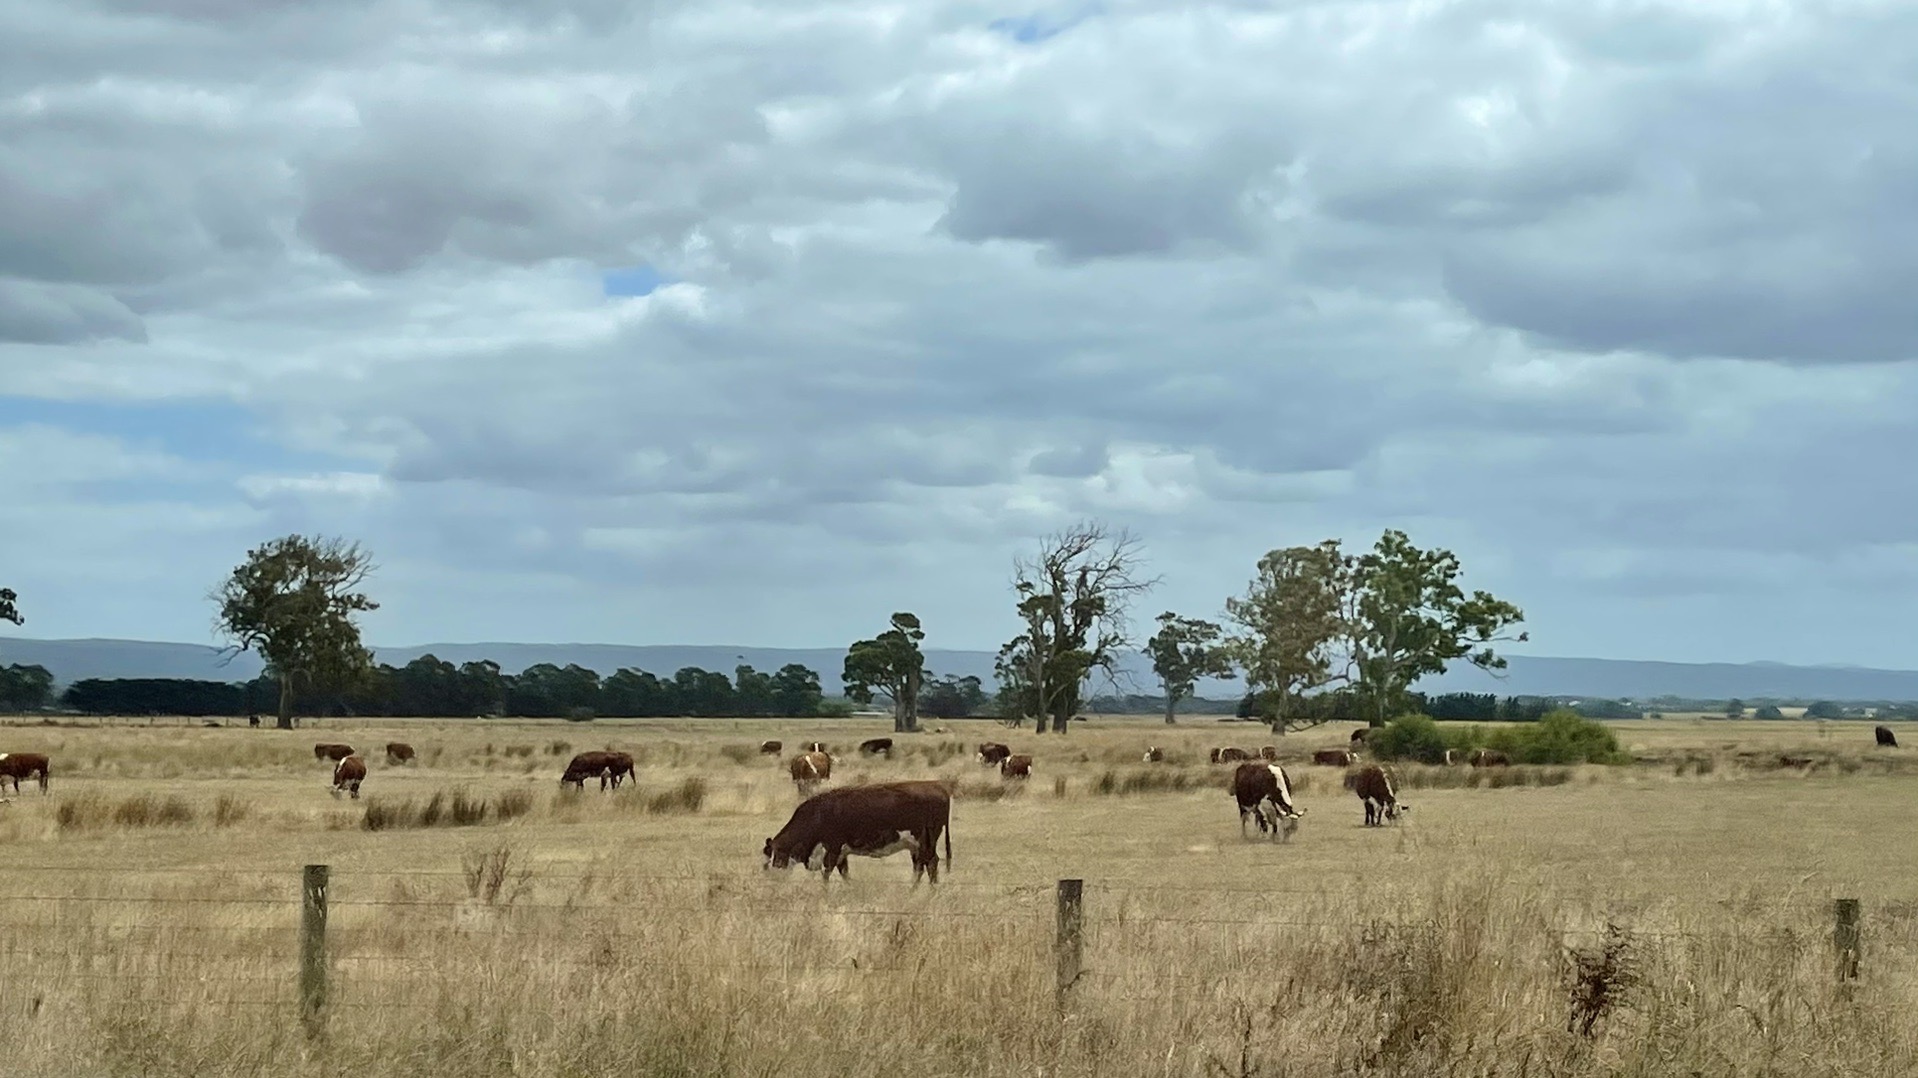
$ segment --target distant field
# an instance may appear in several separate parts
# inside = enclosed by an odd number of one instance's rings
[[[1347,744],[1348,724],[1275,739],[1256,724],[1099,718],[1065,736],[946,721],[950,734],[901,735],[894,761],[840,757],[835,783],[940,775],[961,779],[949,878],[914,891],[906,858],[852,863],[850,884],[760,869],[760,847],[799,800],[781,764],[756,752],[760,739],[824,740],[842,750],[887,731],[885,721],[322,721],[293,732],[122,721],[0,727],[0,751],[53,755],[52,796],[27,787],[1,809],[0,1058],[29,1075],[762,1075],[1910,1074],[1918,1037],[1918,748],[1877,750],[1869,723],[1671,719],[1610,723],[1639,764],[1509,772],[1399,767],[1408,817],[1373,831],[1334,770],[1298,762],[1316,748]],[[1211,745],[1280,745],[1306,815],[1289,844],[1242,840],[1222,768],[1204,763]],[[308,1046],[293,1008],[299,865],[332,865],[333,1018],[324,1044]],[[1588,1041],[1568,1032],[1564,948],[1594,946],[1608,919],[1629,930],[1644,982]],[[1057,1017],[1051,952],[1056,880],[1086,880],[1086,971]],[[571,752],[606,746],[636,754],[637,788],[565,795],[555,780]],[[1863,900],[1866,961],[1855,999],[1834,998],[1830,905],[1837,896]],[[365,800],[333,799],[312,742],[344,739],[368,753]],[[1004,740],[1036,759],[1034,778],[1012,789],[970,759],[980,740]],[[484,818],[474,826],[415,826],[437,793],[444,819],[456,797]],[[418,748],[418,766],[388,767],[377,747],[394,739]],[[1168,749],[1168,764],[1138,762],[1149,743]],[[394,829],[364,830],[369,806]]]

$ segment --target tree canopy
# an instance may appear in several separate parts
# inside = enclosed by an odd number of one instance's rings
[[[12,588],[0,588],[0,619],[18,625],[24,624],[24,619],[17,609],[17,594]]]
[[[1244,596],[1226,599],[1227,616],[1240,628],[1231,643],[1232,656],[1244,673],[1257,710],[1277,731],[1322,720],[1299,709],[1299,700],[1306,694],[1328,686],[1343,675],[1335,669],[1337,644],[1350,635],[1345,616],[1352,584],[1351,561],[1342,554],[1338,540],[1327,540],[1315,546],[1298,546],[1272,550],[1262,557]]]
[[[1160,628],[1148,641],[1143,651],[1151,660],[1155,672],[1161,680],[1165,699],[1165,723],[1174,724],[1177,703],[1194,692],[1201,678],[1230,676],[1234,668],[1228,649],[1220,643],[1223,631],[1218,624],[1200,619],[1184,617],[1169,611],[1156,618]]]
[[[884,696],[893,707],[895,732],[917,731],[919,696],[924,674],[924,658],[918,644],[925,636],[918,618],[908,611],[892,614],[890,629],[873,638],[854,642],[845,657],[842,675],[846,696],[860,703],[869,703],[877,696]]]
[[[230,639],[233,652],[252,650],[260,654],[281,685],[278,726],[290,730],[295,690],[301,686],[348,685],[371,667],[371,654],[361,641],[356,615],[379,608],[360,588],[373,570],[371,555],[355,543],[339,538],[287,535],[248,552],[247,558],[211,596],[218,605],[217,626]]]
[[[1085,683],[1095,669],[1113,674],[1117,655],[1129,643],[1127,614],[1130,600],[1154,587],[1158,581],[1141,577],[1140,543],[1126,532],[1111,532],[1101,523],[1085,521],[1043,539],[1038,554],[1015,561],[1014,590],[1018,598],[1016,609],[1027,630],[1002,647],[997,668],[1011,693],[1007,702],[1036,717],[1039,731],[1044,732],[1049,716],[1053,732],[1064,733],[1080,705]]]

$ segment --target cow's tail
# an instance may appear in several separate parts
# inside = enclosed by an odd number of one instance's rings
[[[952,826],[949,814],[944,833],[944,842],[946,867],[947,871],[951,871],[952,859],[951,836]]]
[[[41,767],[39,778],[39,787],[43,793],[48,792],[50,781],[50,761]]]

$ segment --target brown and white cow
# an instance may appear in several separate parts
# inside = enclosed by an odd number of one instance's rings
[[[1503,767],[1511,765],[1509,758],[1505,753],[1494,750],[1481,748],[1473,752],[1469,759],[1470,766],[1477,768],[1484,767]]]
[[[894,743],[892,738],[873,738],[862,742],[857,749],[862,755],[875,755],[884,756],[889,759]]]
[[[50,761],[47,755],[36,753],[0,753],[0,788],[10,781],[15,794],[19,794],[21,778],[35,778],[42,793],[48,793],[50,778]]]
[[[1385,820],[1398,818],[1400,814],[1410,811],[1410,806],[1397,801],[1394,786],[1388,773],[1378,765],[1371,765],[1347,775],[1344,785],[1362,799],[1365,811],[1365,826],[1380,826]]]
[[[1276,762],[1279,758],[1279,751],[1276,746],[1264,746],[1259,751],[1259,758],[1268,762]]]
[[[980,764],[989,766],[999,764],[1012,755],[1010,747],[1004,744],[987,742],[979,745],[976,759]]]
[[[1002,778],[1029,778],[1032,766],[1032,756],[1020,754],[1007,757],[1000,765],[1000,771]]]
[[[1897,741],[1892,730],[1887,725],[1876,725],[1874,732],[1876,745],[1883,747],[1897,747]]]
[[[783,750],[783,743],[778,740],[766,740],[761,743],[759,750],[761,754],[775,755],[779,753]]]
[[[416,752],[410,744],[398,742],[389,742],[385,747],[387,763],[391,765],[401,765],[416,761]]]
[[[355,753],[351,746],[340,743],[317,743],[314,747],[314,756],[316,760],[325,759],[336,763]]]
[[[1350,741],[1355,750],[1360,746],[1364,745],[1369,735],[1370,731],[1370,727],[1361,727],[1353,731],[1350,736]]]
[[[811,751],[796,756],[789,761],[789,773],[802,796],[811,796],[818,786],[831,777],[832,757],[825,752]]]
[[[1244,762],[1236,768],[1233,779],[1232,792],[1238,805],[1242,837],[1246,837],[1245,823],[1248,817],[1255,818],[1262,833],[1269,833],[1274,841],[1288,840],[1304,810],[1296,807],[1293,801],[1289,779],[1280,765],[1266,762]]]
[[[596,777],[600,779],[602,792],[608,788],[609,780],[615,785],[614,770],[619,763],[617,758],[626,754],[600,750],[591,750],[577,753],[569,762],[560,778],[561,786],[570,783],[583,792],[585,780]],[[631,757],[626,757],[622,771],[631,770]]]
[[[781,831],[765,841],[763,867],[785,869],[795,862],[822,873],[822,883],[836,870],[846,880],[848,856],[883,857],[905,850],[911,854],[915,888],[924,873],[936,885],[939,873],[938,839],[944,834],[946,866],[951,862],[950,823],[951,787],[940,781],[911,781],[843,787],[826,791],[802,801]]]
[[[1234,747],[1217,747],[1212,749],[1209,755],[1210,762],[1216,764],[1238,762],[1249,760],[1253,758],[1252,754],[1245,750]]]
[[[1164,757],[1163,750],[1157,747],[1148,747],[1142,758],[1142,762],[1164,762]]]
[[[1444,751],[1443,764],[1447,766],[1454,766],[1461,762],[1461,760],[1456,750],[1448,748]]]
[[[1313,756],[1313,764],[1318,765],[1344,767],[1349,766],[1355,762],[1356,758],[1353,753],[1346,750],[1335,749],[1317,750]]]
[[[353,799],[359,799],[361,785],[367,773],[365,761],[357,755],[348,755],[338,762],[334,770],[332,793],[336,798],[341,791],[349,791]]]

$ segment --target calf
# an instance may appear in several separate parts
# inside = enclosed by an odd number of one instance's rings
[[[1029,778],[1033,759],[1028,755],[1012,755],[1000,763],[1001,778]]]
[[[859,752],[864,755],[875,755],[889,757],[894,743],[892,738],[874,738],[862,742],[859,746]]]
[[[1365,826],[1380,826],[1386,819],[1396,820],[1401,813],[1409,812],[1410,806],[1397,801],[1393,784],[1385,770],[1376,765],[1371,765],[1346,776],[1345,786],[1361,798],[1365,809]]]
[[[1877,745],[1883,747],[1897,747],[1897,742],[1893,732],[1887,725],[1877,725],[1874,732]]]
[[[1355,762],[1355,755],[1346,750],[1332,749],[1316,751],[1313,756],[1313,764],[1318,765],[1344,767],[1349,766]]]
[[[1145,752],[1142,758],[1142,762],[1163,762],[1164,758],[1164,753],[1159,747],[1149,747]]]
[[[1218,747],[1211,750],[1209,756],[1210,762],[1215,764],[1246,761],[1252,758],[1252,754],[1238,748],[1230,747]]]
[[[817,750],[795,756],[789,763],[789,772],[802,797],[811,796],[821,783],[830,778],[832,759],[829,754]]]
[[[774,836],[766,840],[763,851],[765,869],[785,869],[795,862],[822,873],[822,883],[836,870],[846,880],[848,856],[885,857],[905,849],[911,856],[916,888],[923,873],[936,885],[939,872],[938,839],[944,834],[946,866],[951,862],[950,825],[951,789],[941,781],[914,781],[845,787],[826,791],[799,804],[786,825]]]
[[[397,742],[392,742],[385,746],[387,762],[390,765],[401,765],[416,761],[416,754],[414,748],[409,744]]]
[[[15,794],[20,793],[20,778],[35,778],[43,795],[48,792],[50,781],[50,761],[47,755],[36,753],[0,753],[0,788],[10,781]]]
[[[766,740],[761,743],[759,750],[761,754],[766,754],[775,755],[779,753],[783,750],[783,743],[778,740]]]
[[[980,764],[989,766],[999,764],[1012,755],[1011,749],[1007,745],[1000,743],[983,743],[979,745],[976,759]]]
[[[615,757],[623,755],[605,751],[591,750],[576,754],[569,762],[560,778],[561,786],[570,783],[583,792],[585,780],[595,777],[600,778],[602,791],[607,790],[615,765]],[[630,770],[631,760],[628,756],[624,770]]]
[[[1509,758],[1505,753],[1494,750],[1480,748],[1473,752],[1469,759],[1469,765],[1476,768],[1483,767],[1503,767],[1511,765]]]
[[[1262,762],[1244,762],[1236,768],[1233,779],[1232,792],[1238,805],[1242,836],[1247,838],[1245,824],[1248,817],[1255,819],[1262,833],[1269,832],[1273,841],[1288,840],[1304,810],[1294,807],[1288,778],[1280,765]]]
[[[314,747],[314,755],[316,760],[325,759],[337,762],[355,753],[350,745],[335,743],[317,743]]]
[[[367,770],[364,760],[356,755],[348,755],[339,761],[334,771],[332,793],[336,798],[342,790],[349,791],[353,799],[359,799],[361,784],[366,776]]]

